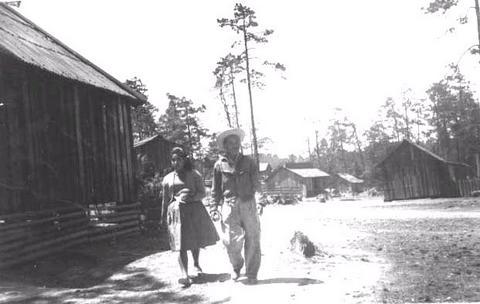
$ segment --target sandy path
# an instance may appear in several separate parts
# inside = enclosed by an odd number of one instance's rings
[[[186,289],[180,288],[176,282],[178,274],[176,255],[168,251],[154,254],[138,259],[115,272],[103,281],[88,288],[43,288],[36,286],[22,286],[18,283],[2,284],[3,303],[50,303],[54,302],[75,303],[223,303],[257,303],[261,298],[273,303],[311,303],[320,300],[326,303],[371,303],[376,301],[377,287],[387,264],[372,254],[361,250],[357,244],[363,237],[362,233],[346,225],[348,218],[340,221],[333,221],[329,218],[337,218],[342,212],[336,208],[317,203],[306,203],[296,206],[269,206],[262,217],[262,234],[263,258],[258,286],[249,286],[229,280],[230,269],[226,254],[221,244],[202,251],[202,264],[207,275],[204,280]],[[307,259],[289,250],[290,240],[296,230],[304,231],[315,243],[319,243],[322,255],[311,259]]]
[[[399,202],[392,206],[379,201],[355,202],[330,202],[326,204],[307,202],[292,206],[269,206],[262,217],[262,235],[263,257],[258,286],[249,286],[230,280],[230,269],[226,254],[221,244],[202,251],[202,263],[206,276],[188,289],[182,289],[176,282],[179,273],[176,255],[170,251],[135,255],[133,248],[113,252],[109,255],[125,255],[132,261],[117,269],[113,269],[111,274],[99,273],[99,278],[86,286],[63,286],[60,282],[54,286],[44,288],[38,284],[27,284],[6,280],[0,281],[0,303],[212,303],[257,303],[264,301],[275,303],[380,303],[384,301],[386,292],[394,287],[387,274],[393,267],[386,252],[389,243],[388,232],[378,245],[375,239],[377,228],[395,229],[397,223],[418,219],[422,220],[465,219],[477,220],[480,216],[479,208],[464,209],[446,204],[430,208],[431,202],[406,202],[402,208],[398,208]],[[290,250],[290,240],[296,230],[304,232],[319,246],[320,254],[309,260]],[[81,276],[85,269],[68,269],[68,274]],[[98,270],[94,264],[89,276],[95,280]],[[103,269],[108,268],[108,259],[102,261]],[[143,242],[140,236],[136,242]],[[424,226],[422,233],[427,232]]]

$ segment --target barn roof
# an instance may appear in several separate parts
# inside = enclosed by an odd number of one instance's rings
[[[105,89],[117,94],[128,97],[134,102],[138,103],[146,101],[146,97],[130,88],[110,75],[52,36],[6,4],[0,3],[0,51],[9,54],[26,63],[66,78],[100,88]]]
[[[175,145],[175,143],[167,140],[162,135],[158,134],[150,137],[134,143],[134,148],[140,147],[145,145],[156,140],[160,140],[167,141]]]
[[[406,139],[405,139],[395,147],[395,149],[386,156],[383,160],[378,163],[375,167],[377,167],[381,165],[386,161],[393,155],[394,155],[399,148],[405,145],[410,145],[420,150],[435,159],[441,162],[448,164],[459,166],[464,166],[468,167],[470,166],[464,163],[448,161],[418,144],[417,144]]]
[[[310,178],[323,177],[327,177],[330,175],[329,174],[317,168],[305,168],[299,169],[285,168],[293,173],[300,176],[304,178]]]
[[[266,181],[269,181],[281,171],[286,170],[302,178],[309,178],[326,177],[330,176],[329,174],[317,168],[300,168],[292,169],[294,168],[289,168],[284,165],[284,166],[277,167],[267,178]]]
[[[290,163],[286,163],[285,166],[286,168],[297,169],[303,169],[314,168],[314,166],[312,162],[288,162]]]
[[[356,177],[347,173],[337,173],[338,176],[344,180],[350,183],[355,184],[359,184],[364,182],[363,180]]]

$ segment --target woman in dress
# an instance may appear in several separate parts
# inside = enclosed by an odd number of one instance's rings
[[[183,149],[177,147],[172,150],[171,155],[172,168],[175,170],[165,176],[162,183],[163,194],[162,207],[162,223],[166,223],[168,227],[170,243],[170,247],[172,251],[179,251],[179,263],[182,274],[182,278],[179,279],[179,283],[185,286],[191,285],[192,281],[188,274],[188,250],[192,252],[194,262],[194,266],[198,274],[202,274],[202,270],[199,261],[200,248],[215,244],[219,239],[217,232],[202,202],[202,200],[206,195],[202,177],[198,171],[194,170],[192,164],[186,155]]]

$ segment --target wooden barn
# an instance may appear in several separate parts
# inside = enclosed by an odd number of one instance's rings
[[[279,189],[298,189],[304,197],[312,197],[322,193],[328,184],[330,175],[317,168],[313,167],[313,164],[309,163],[289,163],[274,170],[270,176],[265,180],[267,192]]]
[[[136,191],[134,184],[134,157],[131,124],[130,107],[144,102],[145,97],[133,91],[43,30],[13,9],[0,2],[0,247],[0,264],[6,265],[45,254],[54,250],[102,237],[103,232],[122,234],[138,230],[138,222],[135,209]],[[103,214],[109,214],[105,225],[92,225],[104,219]],[[106,210],[98,211],[98,206]]]
[[[167,140],[160,135],[156,135],[140,141],[139,141],[134,144],[134,148],[136,156],[138,175],[142,177],[152,177],[157,173],[163,176],[165,175],[171,166],[170,154],[172,149],[178,145],[171,141]]]
[[[364,182],[363,180],[356,177],[350,174],[346,173],[337,173],[335,176],[335,185],[339,191],[340,193],[349,192],[353,194],[361,193]]]
[[[471,167],[465,164],[448,161],[420,146],[408,140],[404,140],[382,161],[376,165],[376,175],[384,182],[384,191],[385,201],[421,198],[448,197],[454,197],[459,196],[458,181],[466,179],[472,172]]]

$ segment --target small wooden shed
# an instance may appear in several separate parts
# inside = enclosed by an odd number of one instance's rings
[[[384,187],[384,195],[385,201],[399,200],[406,199],[444,197],[454,197],[459,196],[458,181],[465,179],[472,174],[472,168],[466,164],[448,161],[419,145],[408,140],[404,140],[383,160],[376,167],[376,176],[383,181]]]
[[[15,261],[43,254],[50,248],[61,248],[83,242],[89,237],[93,239],[91,232],[84,224],[89,224],[88,211],[89,206],[108,203],[117,210],[128,210],[136,201],[136,190],[134,184],[134,159],[130,107],[145,102],[145,97],[129,88],[49,34],[7,5],[0,3],[0,241],[0,264],[6,265]],[[130,232],[138,223],[133,210],[129,213]],[[108,222],[117,223],[112,213]]]
[[[260,177],[263,181],[264,180],[271,174],[272,170],[272,169],[271,165],[267,162],[260,162],[259,165],[259,171]]]
[[[136,156],[137,166],[137,174],[141,177],[152,177],[157,173],[164,176],[166,172],[171,166],[171,159],[170,154],[172,149],[178,145],[171,141],[167,140],[159,134],[153,136],[137,142],[134,144],[134,148]]]
[[[300,188],[304,197],[312,197],[322,193],[328,184],[329,174],[319,169],[314,167],[312,163],[288,163],[274,170],[270,176],[265,181],[267,190],[271,191],[282,188]]]
[[[346,192],[350,192],[354,194],[361,192],[364,181],[350,174],[346,173],[337,173],[335,176],[335,185],[341,193]]]

